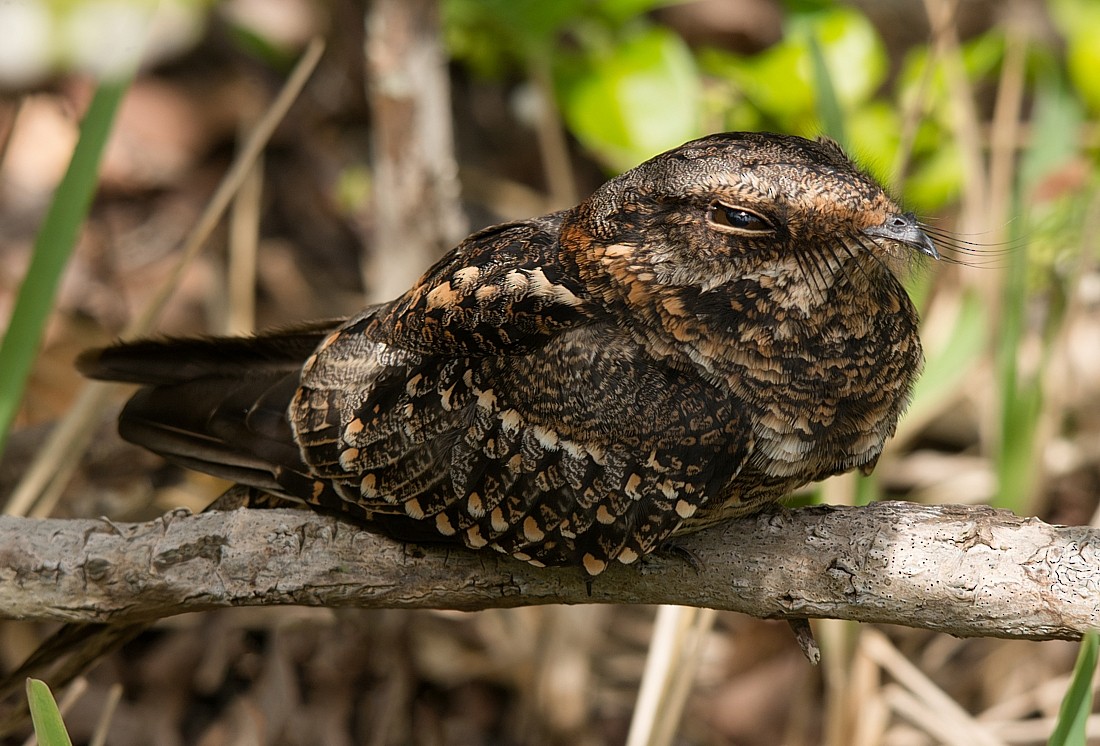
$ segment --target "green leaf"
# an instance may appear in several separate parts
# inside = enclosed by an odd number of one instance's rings
[[[904,185],[903,192],[907,207],[921,213],[936,213],[959,195],[963,187],[961,165],[961,156],[958,149],[957,141],[949,137],[943,137],[938,146],[924,153],[914,166]]]
[[[819,130],[827,115],[834,122],[838,111],[847,111],[867,101],[884,79],[888,67],[885,49],[874,28],[861,13],[849,8],[831,8],[827,10],[795,14],[790,17],[784,39],[756,56],[738,59],[731,56],[721,63],[722,74],[737,84],[743,95],[784,130],[809,134]],[[822,74],[827,71],[828,89],[821,88]]]
[[[1035,431],[1043,400],[1040,380],[1031,378],[1003,397],[1003,413],[1001,425],[1001,446],[998,456],[998,491],[990,503],[994,507],[1008,509],[1018,513],[1030,512],[1028,504],[1031,499],[1036,472],[1035,453]],[[1019,371],[1013,371],[1014,377]]]
[[[444,0],[441,6],[442,23],[449,52],[483,76],[502,75],[511,66],[527,68],[532,58],[550,55],[558,35],[564,27],[584,19],[588,0],[558,0],[551,2],[536,0]]]
[[[1095,111],[1100,109],[1100,77],[1095,73],[1100,67],[1100,47],[1097,43],[1097,38],[1100,38],[1100,24],[1095,24],[1090,30],[1088,34],[1076,33],[1067,38],[1066,58],[1068,72],[1075,86],[1087,104]]]
[[[616,24],[623,24],[659,7],[676,4],[685,0],[596,0],[596,6],[607,19]]]
[[[815,99],[808,73],[810,68],[805,47],[789,39],[785,39],[756,56],[742,60],[729,68],[729,72],[748,100],[787,129],[792,129],[792,123],[812,113]]]
[[[562,81],[561,104],[564,116],[571,130],[585,146],[591,149],[613,169],[622,170],[700,134],[700,84],[691,53],[679,35],[658,27],[650,27],[629,37],[601,54],[594,55],[583,68]]]
[[[825,12],[795,16],[791,21],[789,33],[792,40],[806,51],[802,64],[806,66],[804,74],[811,81],[811,49],[809,39],[815,38],[819,43],[834,86],[837,100],[846,106],[852,106],[868,100],[885,79],[888,65],[885,48],[874,27],[864,15],[852,8],[837,7]]]
[[[27,694],[29,707],[36,737],[40,746],[71,746],[71,741],[68,735],[58,707],[48,687],[43,681],[35,679],[27,679]]]
[[[1094,111],[1100,110],[1100,76],[1096,75],[1100,67],[1100,44],[1096,43],[1100,35],[1100,5],[1093,0],[1055,0],[1051,5],[1055,22],[1066,37],[1066,63],[1070,79],[1083,100]]]
[[[1071,683],[1062,702],[1055,728],[1048,742],[1048,746],[1084,746],[1086,742],[1086,724],[1092,708],[1092,680],[1097,666],[1100,637],[1096,631],[1089,631],[1082,640]]]
[[[100,85],[82,122],[78,141],[68,168],[54,195],[35,243],[29,269],[21,285],[8,328],[0,347],[0,453],[3,448],[11,424],[17,411],[47,318],[52,308],[58,282],[75,244],[78,231],[85,219],[96,187],[101,156],[119,105],[130,83],[126,80],[104,80]]]
[[[881,183],[893,183],[895,176],[890,171],[895,159],[899,144],[901,127],[899,114],[885,101],[875,100],[847,114],[845,124],[849,140],[848,152]]]

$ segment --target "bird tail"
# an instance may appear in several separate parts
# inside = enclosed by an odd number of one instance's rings
[[[77,369],[90,378],[142,385],[121,412],[118,429],[123,438],[157,453],[172,462],[277,495],[292,496],[301,489],[294,480],[305,480],[305,469],[285,413],[297,388],[302,365],[329,333],[344,322],[332,320],[252,337],[148,340],[124,343],[85,352],[77,359]],[[28,676],[44,677],[54,689],[65,685],[103,656],[131,640],[152,623],[142,622],[127,624],[67,624],[45,642],[17,669],[0,679],[0,703],[21,691]],[[0,712],[0,739],[25,727],[27,709],[17,706]],[[235,489],[211,506],[219,510],[241,495]]]
[[[125,343],[89,351],[78,357],[77,368],[90,378],[138,384],[142,386],[125,406],[119,418],[119,433],[124,439],[155,452],[173,463],[275,494],[292,495],[298,490],[306,472],[286,414],[297,388],[302,365],[327,335],[343,322],[333,320],[251,337],[149,340]]]

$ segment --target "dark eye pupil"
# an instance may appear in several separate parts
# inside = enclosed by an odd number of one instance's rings
[[[739,228],[752,228],[761,223],[760,219],[756,216],[744,210],[727,208],[723,208],[728,222],[731,226]]]
[[[772,230],[771,224],[764,218],[752,211],[741,207],[715,202],[711,206],[707,219],[714,225],[746,231],[765,232]]]

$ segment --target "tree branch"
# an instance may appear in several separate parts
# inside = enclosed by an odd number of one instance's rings
[[[539,569],[496,554],[438,547],[404,545],[331,518],[295,510],[243,510],[192,515],[171,514],[147,523],[116,524],[106,520],[0,518],[0,615],[10,618],[92,622],[135,622],[214,607],[287,604],[366,607],[476,609],[550,603],[651,603],[695,605],[778,618],[829,617],[921,627],[957,635],[1039,639],[1076,638],[1088,629],[1100,627],[1100,529],[1060,527],[984,507],[921,505],[888,501],[863,508],[823,507],[768,512],[684,538],[679,545],[698,565],[674,554],[654,557],[639,566],[614,566],[589,584],[576,568]]]

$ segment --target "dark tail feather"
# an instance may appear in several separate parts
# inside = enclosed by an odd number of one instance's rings
[[[287,408],[297,389],[301,367],[329,333],[343,322],[336,320],[244,338],[171,339],[130,342],[83,353],[76,363],[79,370],[93,379],[143,384],[119,416],[119,435],[158,454],[175,463],[268,492],[289,497],[315,487],[301,458],[287,419]],[[118,625],[67,624],[43,644],[19,668],[0,680],[0,702],[22,691],[27,676],[46,678],[55,690],[81,674],[99,658],[139,635],[150,623]],[[0,714],[0,739],[25,726],[26,708],[20,704]]]
[[[77,360],[77,367],[88,377],[143,385],[122,410],[118,431],[127,440],[150,449],[174,463],[287,497],[314,487],[294,442],[286,411],[297,388],[302,364],[341,321],[329,321],[247,338],[172,339],[126,343],[86,352]],[[68,624],[44,644],[19,668],[0,680],[0,702],[21,691],[28,675],[45,677],[53,688],[66,684],[104,654],[121,646],[148,626],[148,622],[122,625]],[[26,707],[21,705],[0,713],[0,739],[20,728],[26,719]]]
[[[138,391],[125,406],[119,418],[119,433],[126,440],[142,446],[179,465],[253,487],[278,492],[282,489],[274,478],[274,469],[279,466],[298,471],[305,470],[285,413],[297,387],[300,367],[291,371],[237,379],[208,377],[177,384],[148,386]]]
[[[76,367],[86,376],[94,379],[151,385],[177,383],[218,376],[238,377],[244,369],[255,375],[299,368],[329,333],[341,325],[344,319],[321,321],[251,337],[170,338],[158,340],[141,340],[86,351],[77,358]]]
[[[290,477],[307,473],[285,414],[297,388],[302,365],[329,333],[343,322],[336,320],[244,338],[173,339],[141,341],[88,351],[77,360],[78,368],[89,377],[144,385],[125,406],[119,418],[119,431],[124,439],[146,448],[179,465],[273,493],[293,496],[304,480]]]

